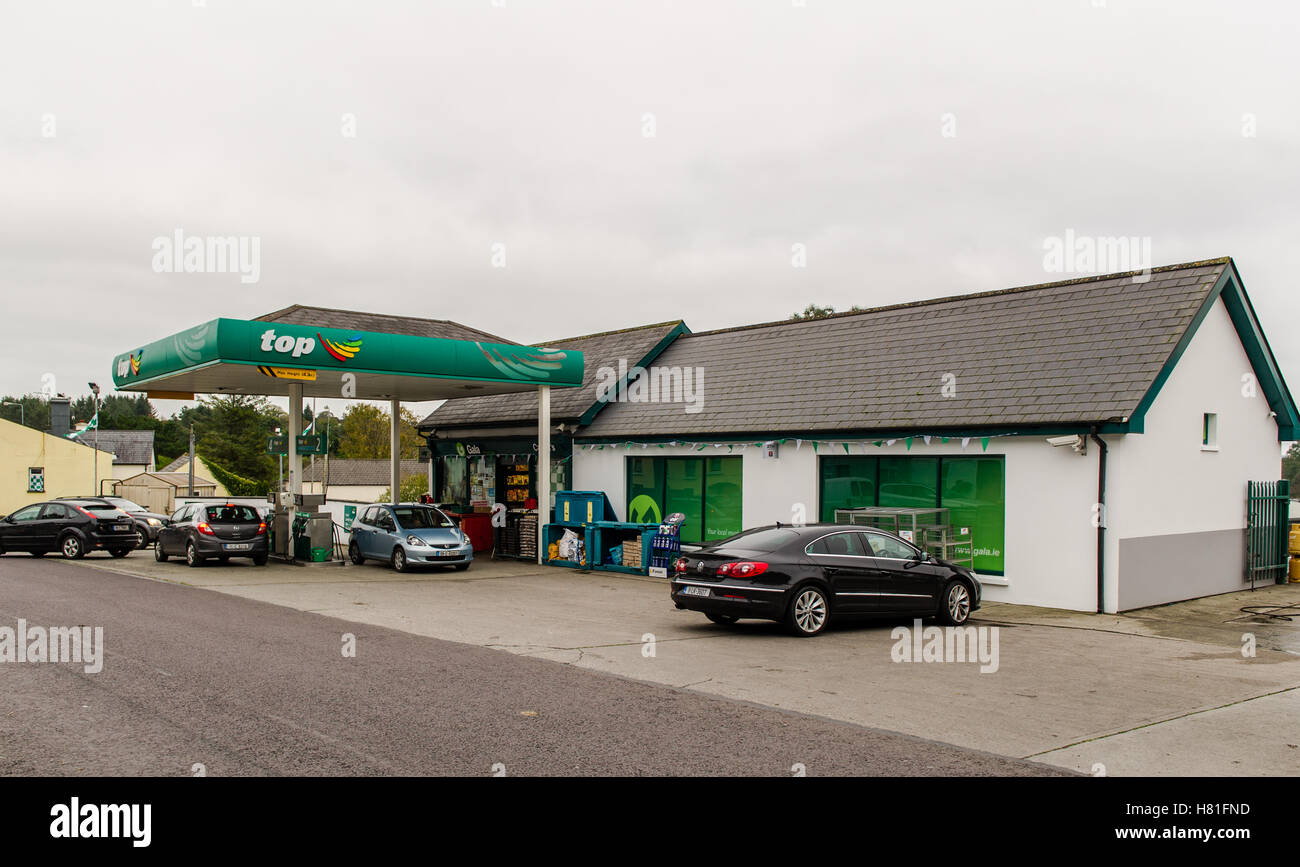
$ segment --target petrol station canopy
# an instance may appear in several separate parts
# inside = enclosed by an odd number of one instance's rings
[[[144,392],[155,399],[191,399],[196,393],[318,397],[422,401],[533,390],[539,386],[578,387],[583,379],[583,353],[572,350],[555,350],[482,340],[463,340],[275,321],[219,318],[120,354],[113,361],[113,380],[118,391]]]

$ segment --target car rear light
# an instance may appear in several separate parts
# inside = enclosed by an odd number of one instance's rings
[[[687,570],[687,559],[684,557],[679,557],[675,563],[675,570],[677,574],[684,574]]]
[[[215,535],[211,527],[205,522],[199,522],[196,527],[199,532],[206,535]]]
[[[261,522],[257,531],[257,535],[265,534],[267,530],[267,526],[265,522]]]
[[[764,562],[750,561],[737,561],[722,564],[717,570],[716,575],[722,577],[752,577],[764,573],[768,568],[768,564]]]

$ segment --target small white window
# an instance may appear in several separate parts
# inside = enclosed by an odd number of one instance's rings
[[[1218,451],[1217,426],[1217,413],[1203,413],[1202,451]]]

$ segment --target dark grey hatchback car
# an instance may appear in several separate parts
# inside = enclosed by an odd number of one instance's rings
[[[182,556],[189,567],[197,567],[209,558],[215,558],[225,563],[232,557],[250,557],[256,565],[265,565],[269,552],[267,526],[258,510],[248,505],[226,504],[222,505],[188,504],[177,510],[159,532],[155,549],[155,559],[163,563],[171,556]]]
[[[898,536],[877,529],[822,524],[795,527],[778,525],[750,530],[679,557],[671,584],[671,598],[677,608],[699,611],[718,624],[731,624],[744,617],[783,621],[796,636],[813,636],[823,631],[833,615],[892,615],[934,617],[949,625],[962,625],[980,605],[981,584],[971,570],[930,556]]]

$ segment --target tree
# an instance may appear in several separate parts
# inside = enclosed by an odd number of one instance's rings
[[[50,422],[49,403],[45,396],[37,394],[31,394],[20,396],[4,396],[1,400],[6,403],[13,402],[21,404],[21,409],[17,406],[0,406],[0,417],[40,431],[48,431]]]
[[[399,502],[417,502],[421,495],[428,493],[428,480],[426,474],[415,474],[402,479],[399,486]],[[384,490],[378,502],[391,502],[391,486]]]
[[[798,321],[825,318],[835,313],[834,306],[827,306],[823,307],[815,304],[809,304],[802,313],[796,312],[790,316],[790,321]]]
[[[357,403],[351,406],[334,429],[339,442],[337,457],[353,459],[384,459],[390,457],[390,415],[372,404]],[[401,458],[412,459],[417,458],[420,441],[416,428],[418,421],[410,410],[402,409],[400,418],[399,449]]]
[[[264,491],[273,488],[278,469],[275,457],[266,453],[266,443],[274,428],[282,425],[283,413],[264,398],[244,395],[229,395],[202,399],[200,406],[207,412],[198,415],[206,415],[201,429],[196,423],[196,452],[207,461],[217,464],[227,472],[259,484]],[[183,410],[181,421],[184,425]]]
[[[1300,442],[1292,444],[1282,459],[1281,478],[1290,481],[1291,496],[1295,498],[1300,497]]]

